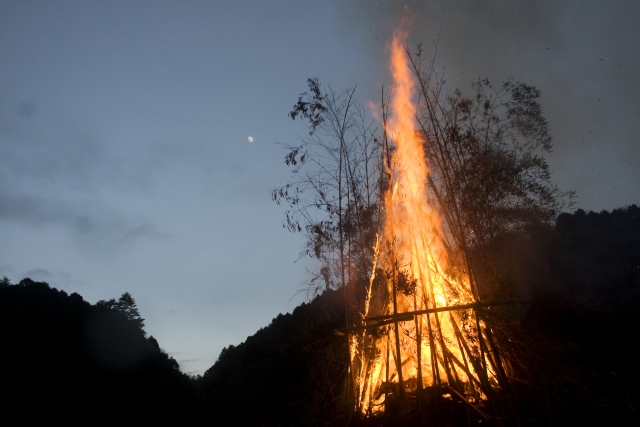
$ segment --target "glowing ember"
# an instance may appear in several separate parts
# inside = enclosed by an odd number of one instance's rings
[[[395,33],[391,47],[391,68],[394,84],[389,110],[390,116],[385,129],[394,146],[387,172],[390,178],[389,190],[384,196],[384,226],[374,249],[375,261],[362,313],[366,325],[350,338],[354,394],[357,408],[364,413],[374,413],[384,409],[393,399],[401,407],[430,387],[451,398],[451,393],[470,403],[485,399],[496,384],[494,364],[489,356],[484,323],[478,319],[471,308],[432,312],[438,308],[476,303],[466,268],[455,264],[443,239],[445,235],[438,211],[433,207],[427,186],[428,171],[423,148],[424,138],[415,131],[414,121],[415,107],[413,100],[414,84],[403,45],[408,33],[402,30]]]

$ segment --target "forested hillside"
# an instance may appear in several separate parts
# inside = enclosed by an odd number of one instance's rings
[[[323,425],[346,412],[339,398],[343,395],[348,365],[348,351],[346,337],[335,335],[334,330],[344,326],[344,301],[341,291],[328,290],[309,303],[300,305],[291,314],[279,315],[266,327],[260,330],[241,344],[223,349],[217,361],[200,380],[206,406],[216,412],[233,414],[240,425]]]
[[[346,338],[333,332],[345,326],[343,291],[329,290],[288,314],[279,314],[271,323],[239,345],[224,348],[215,364],[200,377],[191,378],[180,372],[177,362],[160,349],[158,342],[144,331],[144,322],[131,295],[91,305],[76,293],[69,295],[46,284],[26,279],[11,285],[6,277],[0,285],[1,380],[5,390],[4,407],[27,418],[90,420],[95,417],[119,419],[123,414],[141,420],[211,420],[233,419],[235,425],[298,426],[359,424],[344,405],[347,376],[348,354]],[[562,214],[553,229],[537,229],[515,234],[496,243],[486,257],[485,274],[497,276],[498,287],[484,289],[486,296],[525,299],[531,302],[495,312],[506,319],[508,338],[520,352],[519,359],[525,362],[520,382],[511,386],[521,425],[638,425],[640,408],[637,318],[640,307],[640,208],[634,205],[610,212]],[[486,419],[482,425],[493,425],[497,420]]]
[[[20,414],[27,420],[64,419],[89,421],[90,417],[98,416],[102,419],[118,418],[125,414],[132,419],[156,420],[186,416],[199,404],[188,376],[180,372],[178,363],[161,349],[156,339],[146,334],[132,298],[127,293],[117,301],[104,301],[92,306],[76,293],[70,295],[51,287],[46,283],[25,279],[15,285],[10,285],[5,277],[0,288],[0,335],[4,350],[0,352],[1,380],[4,390],[3,407]]]
[[[637,314],[640,309],[640,207],[633,206],[598,213],[579,210],[572,214],[562,214],[558,218],[554,229],[536,229],[515,235],[496,243],[489,257],[493,263],[489,270],[498,275],[501,286],[490,295],[496,298],[501,293],[511,298],[527,299],[531,302],[509,312],[515,320],[510,339],[523,343],[522,360],[526,362],[524,377],[535,379],[536,384],[528,384],[528,399],[537,396],[542,400],[531,406],[536,415],[526,414],[540,425],[639,425],[640,396],[637,385],[640,381],[636,344],[637,336]]]

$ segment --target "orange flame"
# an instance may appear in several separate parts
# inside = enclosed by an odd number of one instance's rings
[[[416,130],[414,121],[416,106],[413,101],[415,87],[404,46],[408,32],[399,29],[394,35],[391,45],[391,71],[393,78],[393,92],[389,107],[390,115],[385,130],[395,145],[389,168],[391,189],[383,198],[385,220],[382,235],[374,248],[377,266],[386,273],[386,289],[377,290],[387,296],[375,298],[374,281],[376,265],[373,270],[363,312],[365,317],[394,314],[474,302],[467,272],[451,263],[447,247],[443,240],[445,235],[439,214],[429,197],[427,184],[429,171],[425,160],[424,139]],[[382,336],[365,332],[351,340],[352,362],[357,373],[355,384],[359,409],[365,413],[372,413],[382,409],[389,390],[393,389],[396,395],[414,391],[418,388],[445,383],[455,376],[458,385],[467,384],[472,390],[476,374],[473,366],[467,360],[478,348],[473,349],[475,329],[459,312],[444,312],[425,315],[415,315],[414,321],[391,324]],[[404,292],[399,289],[400,278],[404,277]]]

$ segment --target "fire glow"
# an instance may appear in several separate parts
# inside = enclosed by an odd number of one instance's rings
[[[362,311],[363,326],[350,334],[352,384],[356,409],[365,414],[375,414],[394,402],[397,407],[409,408],[411,400],[419,402],[427,388],[445,398],[451,398],[452,394],[470,404],[485,400],[498,385],[497,378],[503,370],[502,363],[497,356],[491,356],[490,332],[484,322],[477,317],[473,307],[459,308],[479,304],[478,296],[474,293],[466,263],[454,246],[448,243],[446,230],[427,184],[429,175],[422,144],[429,143],[415,128],[414,82],[404,45],[408,32],[400,30],[395,33],[391,46],[391,71],[393,78],[393,89],[385,131],[393,146],[386,154],[385,166],[388,179],[388,189],[383,196],[383,226],[374,249],[375,260]]]

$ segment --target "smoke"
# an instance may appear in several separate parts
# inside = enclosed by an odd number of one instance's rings
[[[348,37],[369,47],[373,60],[384,59],[384,53],[394,29],[405,15],[412,18],[408,44],[410,48],[421,42],[429,53],[434,54],[436,43],[438,48],[437,62],[446,66],[450,76],[457,77],[467,74],[471,76],[472,72],[485,75],[501,69],[518,68],[520,60],[527,56],[531,60],[540,60],[540,55],[549,55],[548,48],[555,52],[562,50],[564,45],[562,35],[557,26],[555,18],[562,14],[557,3],[549,0],[535,1],[465,1],[461,0],[445,1],[373,1],[353,0],[337,3],[342,31]],[[511,60],[518,58],[517,64]]]
[[[445,75],[449,88],[469,89],[471,80],[486,77],[496,84],[510,78],[536,85],[542,92],[541,103],[553,130],[555,149],[549,160],[562,189],[577,189],[580,207],[597,210],[613,208],[640,201],[640,191],[634,183],[640,181],[640,146],[637,135],[640,106],[640,80],[633,77],[640,66],[640,52],[634,42],[640,38],[637,22],[640,17],[640,3],[634,2],[558,1],[502,0],[476,1],[463,0],[399,1],[380,1],[353,0],[335,2],[341,35],[356,49],[363,50],[362,57],[365,62],[364,78],[388,85],[388,44],[400,19],[407,14],[413,19],[408,42],[410,50],[421,42],[425,54],[436,57],[436,68]],[[378,95],[369,93],[371,99]]]

